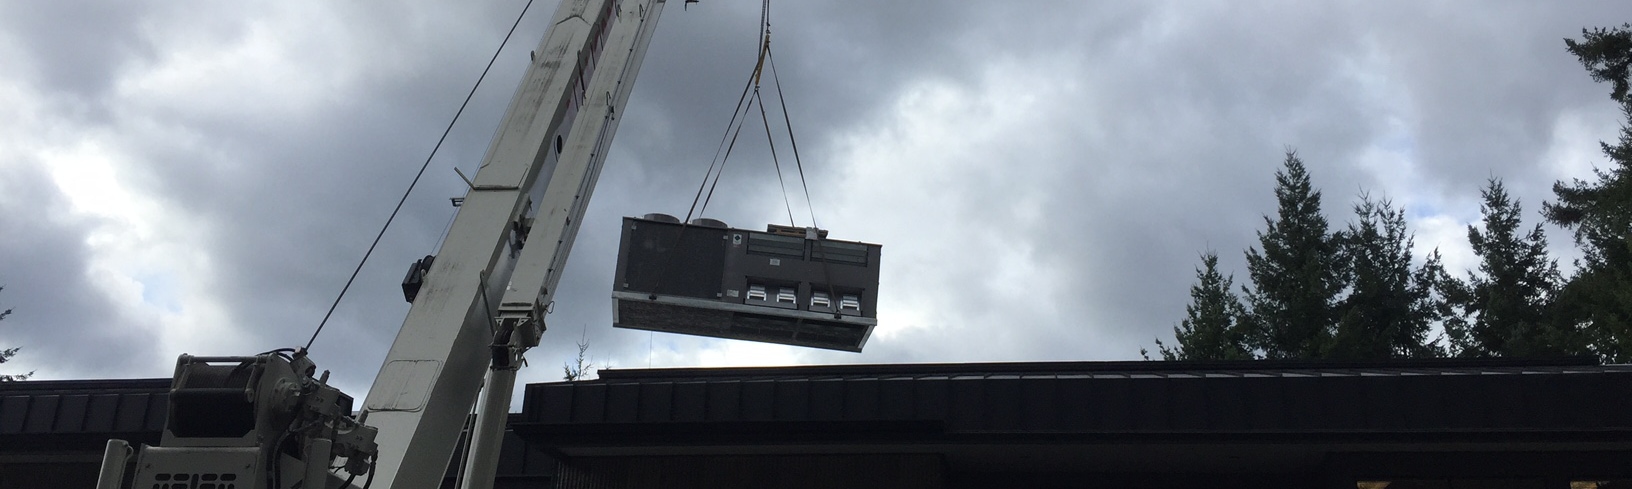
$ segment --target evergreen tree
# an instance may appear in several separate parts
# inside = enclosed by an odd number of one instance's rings
[[[1576,179],[1569,183],[1557,182],[1553,187],[1557,202],[1546,203],[1544,211],[1549,221],[1573,230],[1575,241],[1585,252],[1578,274],[1565,286],[1560,298],[1562,310],[1570,313],[1566,320],[1581,323],[1591,337],[1591,349],[1610,361],[1632,361],[1632,125],[1624,123],[1617,144],[1600,143],[1612,166],[1609,170],[1596,169],[1597,182]],[[1611,98],[1620,104],[1625,117],[1632,122],[1632,95],[1628,92],[1632,78],[1632,23],[1617,28],[1584,30],[1582,41],[1565,39],[1567,50],[1578,58],[1594,81],[1611,83]]]
[[[1261,249],[1254,247],[1247,251],[1248,268],[1253,287],[1245,292],[1250,311],[1244,318],[1251,335],[1252,344],[1268,358],[1317,358],[1322,356],[1331,343],[1337,297],[1344,288],[1342,262],[1334,237],[1328,233],[1328,224],[1320,209],[1320,192],[1312,187],[1307,171],[1294,152],[1287,152],[1283,170],[1276,172],[1276,194],[1280,208],[1276,217],[1265,216],[1266,229],[1258,233]]]
[[[593,366],[586,359],[586,354],[589,346],[587,340],[577,343],[578,349],[578,353],[575,362],[568,362],[563,365],[564,371],[564,375],[563,379],[570,382],[572,381],[585,380],[593,370]]]
[[[589,380],[597,369],[592,360],[586,359],[586,354],[590,347],[587,337],[587,326],[586,324],[585,335],[577,344],[578,349],[575,361],[571,362],[564,362],[563,367],[564,375],[563,379],[570,382],[584,380]]]
[[[1465,295],[1459,301],[1467,316],[1446,321],[1446,333],[1459,356],[1479,357],[1502,356],[1548,356],[1568,353],[1569,335],[1554,326],[1549,315],[1550,305],[1561,280],[1555,261],[1547,257],[1546,238],[1539,223],[1525,233],[1522,228],[1520,203],[1508,195],[1500,181],[1492,178],[1482,192],[1482,228],[1469,225],[1468,236],[1473,252],[1480,257],[1479,274],[1470,272]]]
[[[1350,292],[1339,304],[1340,314],[1332,344],[1326,356],[1338,358],[1384,359],[1438,356],[1440,350],[1427,339],[1431,325],[1442,318],[1441,300],[1435,294],[1438,276],[1444,274],[1437,252],[1429,256],[1422,268],[1412,269],[1412,236],[1408,235],[1403,211],[1394,209],[1389,201],[1374,202],[1367,196],[1355,208],[1358,220],[1339,236],[1348,265]]]
[[[18,353],[19,348],[14,347],[12,348],[0,348],[0,364],[4,364]],[[27,380],[33,373],[27,374],[10,375],[0,374],[0,382],[9,381],[16,381]],[[11,309],[0,310],[0,320],[3,320],[12,313]],[[0,287],[1,291],[5,287]]]
[[[1238,320],[1242,315],[1242,306],[1233,291],[1233,276],[1223,276],[1217,269],[1218,256],[1214,253],[1208,252],[1202,256],[1203,267],[1197,269],[1197,284],[1193,285],[1190,291],[1192,302],[1186,307],[1187,317],[1174,329],[1176,344],[1170,348],[1156,341],[1164,360],[1229,360],[1252,359],[1253,355],[1247,344],[1246,332]]]

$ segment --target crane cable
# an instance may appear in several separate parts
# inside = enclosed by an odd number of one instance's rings
[[[756,89],[753,96],[760,101],[760,111],[767,136],[768,147],[773,161],[773,166],[776,172],[789,219],[789,226],[796,226],[787,192],[783,173],[780,168],[779,160],[776,155],[774,140],[770,135],[770,127],[768,121],[768,116],[764,108],[765,105],[760,97],[760,92]]]
[[[728,124],[709,167],[704,176],[684,222],[689,222],[694,214],[700,215],[704,212],[718,182],[718,178],[715,173],[717,164],[721,173],[741,131],[741,127],[737,122],[739,117],[746,117],[747,111],[743,106],[752,102],[748,94],[753,85],[751,78],[745,85],[737,106]],[[713,187],[709,185],[710,176],[714,177]],[[708,193],[706,198],[703,193],[706,188]],[[722,150],[725,158],[721,158]],[[701,208],[698,207],[701,199]]]
[[[779,102],[783,115],[802,189],[807,201],[807,209],[810,213],[811,227],[817,229],[817,235],[815,240],[816,252],[821,255],[819,261],[822,267],[824,280],[827,284],[829,304],[836,319],[842,316],[840,298],[833,284],[831,268],[823,239],[820,235],[820,227],[815,216],[813,203],[797,147],[797,141],[791,123],[791,118],[788,113],[786,103],[774,63],[774,56],[770,54],[767,43],[766,56],[769,63]],[[775,154],[773,149],[773,161],[775,161]],[[785,189],[783,194],[786,200]]]
[[[686,232],[691,225],[694,215],[699,217],[706,212],[706,208],[718,186],[720,178],[739,137],[743,126],[757,98],[759,65],[755,69],[746,82],[719,143],[684,219],[680,223],[680,227],[675,239],[675,246],[679,247],[683,242]],[[649,298],[655,300],[669,273],[671,260],[664,260],[659,269],[655,283]],[[768,49],[768,25],[761,43],[761,65],[763,62],[763,55]],[[761,25],[766,25],[768,1],[762,7]],[[750,93],[754,93],[755,97],[750,97]]]
[[[832,274],[824,241],[820,234],[820,228],[814,212],[814,205],[802,165],[802,160],[798,152],[797,141],[777,71],[774,62],[774,56],[769,49],[769,0],[764,0],[762,7],[762,18],[765,24],[766,36],[763,52],[763,57],[770,67],[780,106],[803,192],[806,198],[808,211],[811,219],[811,227],[817,230],[813,240],[816,247],[815,253],[819,254],[824,278],[828,292],[829,305],[836,320],[842,316],[840,300],[841,298],[833,284]],[[779,180],[781,176],[779,164],[777,164]],[[776,159],[773,147],[772,154],[774,163]],[[784,198],[786,203],[786,191],[784,187]],[[767,136],[770,137],[770,132],[767,126]],[[759,92],[756,87],[756,99]],[[762,100],[761,104],[762,110],[764,105]],[[790,221],[792,220],[790,207]]]
[[[797,226],[791,207],[784,176],[781,169],[763,98],[760,91],[764,68],[769,66],[800,180],[801,187],[805,195],[812,227],[819,227],[815,218],[813,203],[804,172],[785,99],[770,47],[769,0],[763,0],[761,20],[762,31],[756,63],[723,135],[715,154],[682,224],[689,223],[694,215],[703,215],[713,195],[747,116],[756,102],[758,103],[774,168],[777,174],[790,226]]]
[[[770,46],[769,0],[763,0],[761,18],[762,35],[759,54],[755,67],[728,124],[714,159],[719,162],[717,173],[712,160],[680,230],[681,237],[690,223],[694,209],[699,215],[705,212],[742,128],[738,118],[745,118],[757,100],[769,147],[791,226],[797,226],[793,216],[784,178],[775,149],[774,137],[769,126],[769,119],[760,90],[764,68],[769,66],[800,182],[806,201],[812,228],[820,229],[814,210],[813,201],[803,167],[785,98]],[[815,242],[831,307],[835,318],[842,316],[837,302],[840,298],[834,285],[827,251],[818,230]],[[658,276],[659,289],[668,269],[666,260]],[[703,197],[703,185],[708,187],[707,197]],[[724,147],[724,159],[720,157],[720,147]],[[702,207],[698,208],[698,197],[702,197]],[[713,173],[713,182],[709,185],[709,175]],[[656,289],[651,297],[656,299]]]
[[[734,112],[726,127],[720,143],[713,158],[684,221],[683,225],[689,223],[694,214],[700,216],[706,212],[706,208],[718,184],[730,155],[741,132],[742,126],[749,114],[756,98],[759,84],[760,67],[763,62],[763,53],[768,50],[768,25],[761,43],[760,60],[746,82]],[[765,10],[762,9],[761,26],[766,24]],[[702,194],[706,187],[707,195]],[[718,171],[715,170],[718,162]]]
[[[792,211],[768,116],[760,89],[764,68],[769,66],[788,136],[813,228],[820,229],[815,215],[813,202],[791,123],[791,119],[770,48],[769,0],[763,0],[761,23],[763,29],[759,54],[755,67],[745,85],[715,153],[675,238],[675,247],[680,247],[694,215],[702,215],[716,190],[726,165],[750,113],[757,103],[789,220],[790,226],[797,226]],[[815,241],[830,303],[834,304],[840,297],[832,283],[832,273],[823,241],[818,232]],[[669,273],[671,260],[663,260],[649,299],[656,300]],[[836,305],[831,307],[836,318],[842,314]]]
[[[759,54],[753,73],[753,98],[759,102],[761,116],[767,138],[767,142],[779,183],[788,217],[790,226],[796,226],[787,193],[785,181],[775,150],[774,137],[771,132],[765,107],[760,90],[763,70],[770,51],[771,32],[769,18],[769,0],[763,0],[761,22],[763,33]],[[786,116],[786,107],[782,106],[784,114]],[[782,95],[779,88],[778,96]]]
[[[767,50],[767,55],[778,97],[779,105],[782,109],[784,120],[802,189],[807,201],[807,206],[813,227],[820,228],[815,217],[813,204],[807,181],[802,166],[802,161],[799,155],[795,134],[791,124],[791,118],[788,113],[786,103],[774,63],[774,56]]]
[[[440,137],[380,230],[321,320],[302,352],[309,350],[344,296],[379,243],[388,228],[400,211],[414,188],[420,180],[462,113],[466,108],[505,46],[509,41],[534,0],[528,0],[482,72]]]

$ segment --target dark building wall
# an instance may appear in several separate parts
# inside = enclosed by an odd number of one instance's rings
[[[0,382],[0,489],[93,488],[96,483],[106,442],[113,437],[136,443],[157,443],[164,423],[169,379],[129,379],[123,380],[51,381]]]
[[[1567,489],[1575,482],[1614,481],[1597,489],[1632,486],[1632,365],[1435,361],[1366,365],[1259,362],[1209,365],[1167,362],[852,366],[604,371],[598,381],[528,385],[525,414],[512,415],[496,482],[499,488],[794,488],[1185,487],[1276,487],[1357,488],[1356,481],[1389,481],[1389,489]],[[0,489],[92,487],[107,438],[154,444],[163,425],[169,379],[104,381],[36,381],[0,384]],[[443,487],[455,487],[456,463]]]
[[[0,488],[9,489],[46,489],[95,488],[100,468],[100,454],[95,454],[94,460],[84,461],[84,457],[72,457],[81,460],[76,462],[0,459]]]
[[[1143,473],[1125,474],[1050,472],[1036,473],[983,473],[953,474],[946,489],[979,489],[1002,488],[1053,489],[1155,489],[1180,488],[1211,489],[1246,489],[1321,488],[1319,474],[1216,474],[1202,475],[1183,473]],[[1357,489],[1351,484],[1343,489]]]
[[[648,488],[699,489],[937,489],[945,487],[944,464],[937,454],[840,454],[836,455],[761,455],[621,457],[579,457],[560,464],[558,489],[625,489]]]
[[[1411,452],[1380,450],[1335,454],[1325,463],[1330,487],[1354,488],[1353,481],[1394,481],[1390,489],[1419,489],[1477,487],[1497,489],[1608,489],[1632,487],[1632,448],[1623,443],[1621,450],[1524,449],[1524,444],[1512,444],[1509,451],[1459,451]]]
[[[1608,451],[1416,452],[1388,451],[1330,454],[1312,471],[1256,471],[1248,466],[1225,467],[1208,471],[1181,470],[1153,471],[1141,468],[1166,464],[1193,467],[1194,461],[1175,454],[1173,458],[1152,457],[1136,471],[1115,472],[1025,468],[995,471],[949,463],[937,454],[842,454],[577,457],[559,467],[559,489],[738,488],[835,489],[884,487],[966,489],[1009,488],[1055,489],[1280,488],[1366,489],[1386,481],[1388,489],[1607,489],[1632,487],[1632,451]],[[1229,456],[1211,455],[1222,460]]]
[[[836,368],[806,367],[741,371],[698,369],[692,377],[606,371],[598,381],[528,385],[524,421],[543,429],[570,427],[583,434],[625,423],[648,424],[651,434],[692,422],[781,423],[930,422],[944,435],[958,438],[1082,435],[1134,437],[1187,435],[1199,438],[1327,438],[1437,441],[1451,436],[1477,440],[1500,436],[1537,441],[1628,439],[1632,426],[1632,368],[1463,368],[1421,372],[1401,369],[1305,369],[1209,371],[1133,371],[941,372],[893,374],[881,366],[880,372],[832,373]]]
[[[1356,488],[1358,481],[1392,482],[1394,489],[1480,487],[1566,489],[1574,482],[1623,481],[1632,473],[1632,366],[1569,362],[1435,360],[1373,363],[1293,362],[1190,363],[1180,362],[1091,362],[945,365],[859,365],[762,368],[609,370],[594,381],[529,385],[519,433],[571,458],[622,456],[627,462],[648,457],[703,453],[740,456],[907,453],[938,454],[945,463],[943,487],[1297,487]],[[614,487],[666,487],[634,480]],[[808,487],[848,487],[832,480]]]

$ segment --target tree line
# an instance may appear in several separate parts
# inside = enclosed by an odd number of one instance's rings
[[[1360,359],[1454,357],[1596,356],[1610,362],[1632,362],[1632,94],[1632,23],[1616,28],[1583,29],[1581,40],[1565,39],[1566,50],[1577,57],[1595,82],[1611,84],[1611,95],[1626,118],[1617,141],[1600,143],[1611,168],[1595,170],[1595,180],[1556,181],[1552,200],[1541,205],[1543,220],[1571,231],[1583,255],[1567,278],[1549,253],[1542,222],[1526,228],[1522,206],[1495,177],[1482,188],[1481,222],[1468,228],[1469,244],[1479,260],[1477,269],[1455,274],[1445,269],[1437,249],[1417,261],[1403,212],[1389,201],[1362,195],[1348,226],[1334,230],[1321,211],[1321,192],[1311,185],[1308,170],[1295,152],[1289,152],[1274,179],[1278,210],[1258,233],[1258,244],[1246,250],[1247,282],[1237,289],[1234,276],[1220,272],[1216,253],[1204,253],[1185,316],[1176,327],[1173,344],[1156,341],[1160,357],[1167,360],[1287,359]]]

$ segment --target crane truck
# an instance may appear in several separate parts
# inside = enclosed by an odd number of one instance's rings
[[[491,488],[517,370],[524,352],[539,343],[546,313],[665,1],[661,0],[562,0],[558,6],[453,221],[438,254],[416,262],[403,286],[412,305],[362,405],[330,385],[303,350],[278,350],[251,356],[180,356],[175,369],[165,427],[159,445],[132,447],[121,439],[107,442],[98,489],[332,489],[375,486],[397,489],[439,488],[473,406],[476,412],[461,487]]]

